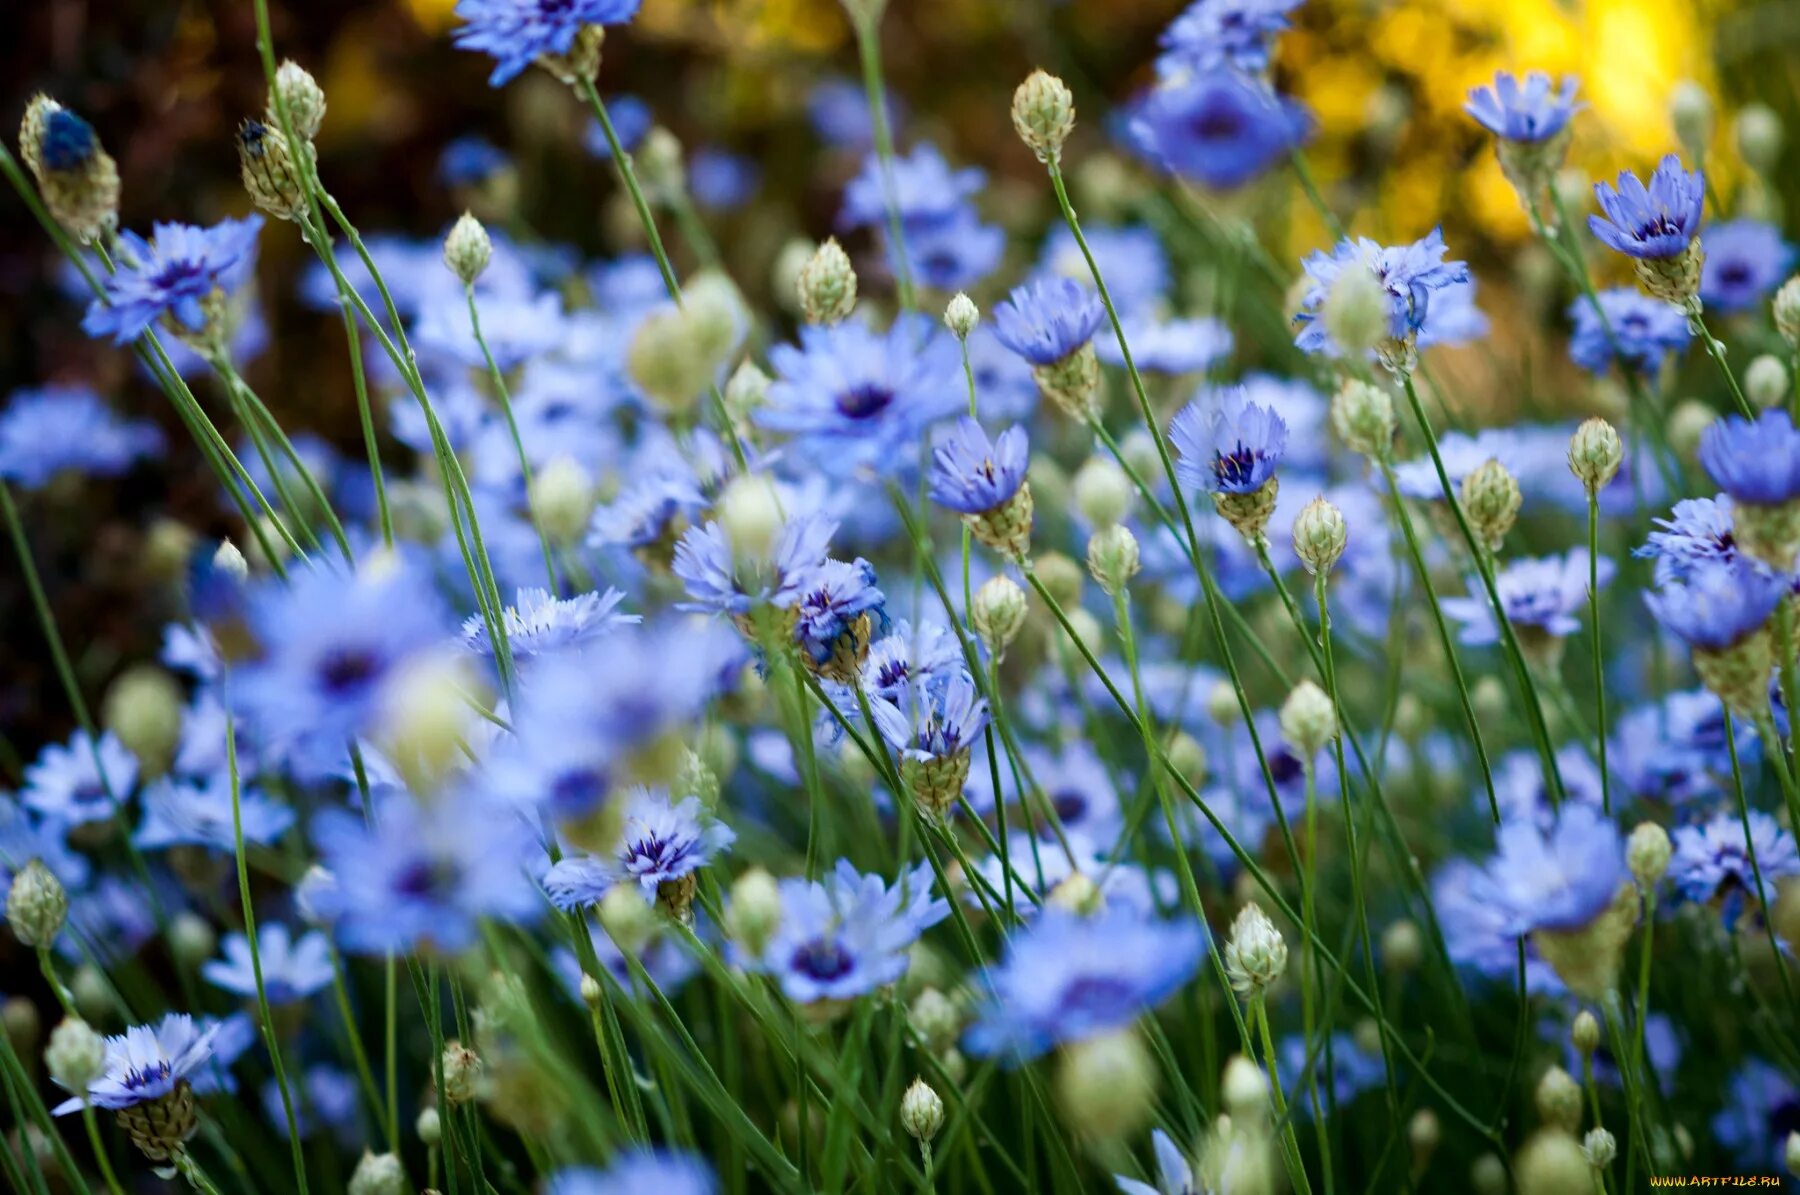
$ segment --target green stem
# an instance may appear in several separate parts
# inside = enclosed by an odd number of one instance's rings
[[[93,1106],[84,1101],[81,1110],[82,1119],[96,1162],[111,1195],[124,1195],[101,1136]]]
[[[880,51],[879,23],[886,6],[885,0],[874,3],[857,3],[853,1],[846,4],[856,39],[866,100],[870,110],[874,145],[881,181],[892,258],[901,310],[908,313],[916,308],[916,301],[893,173],[895,150],[888,114]]]
[[[1588,486],[1588,543],[1590,628],[1597,722],[1595,732],[1603,798],[1603,813],[1611,817],[1610,782],[1607,754],[1608,725],[1607,721],[1598,584],[1598,529],[1599,513],[1597,491]]]
[[[550,595],[555,598],[559,591],[558,576],[550,543],[539,516],[532,491],[533,479],[531,467],[524,447],[511,400],[509,388],[482,332],[473,283],[465,283],[464,288],[473,334],[485,361],[496,398],[500,406],[518,459],[528,515],[537,534],[544,560]]]

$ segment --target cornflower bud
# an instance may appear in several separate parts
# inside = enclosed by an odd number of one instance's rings
[[[1422,961],[1423,951],[1422,935],[1416,922],[1404,918],[1391,923],[1383,932],[1380,944],[1382,961],[1388,970],[1398,975],[1414,971]]]
[[[1207,694],[1206,709],[1209,718],[1221,726],[1228,726],[1239,718],[1243,711],[1236,689],[1228,680],[1221,679],[1214,684]]]
[[[773,481],[763,473],[741,474],[728,483],[716,506],[716,515],[739,568],[751,569],[766,565],[773,553],[775,542],[785,522],[781,502]]]
[[[89,1022],[101,1021],[113,1011],[113,991],[103,972],[92,964],[84,964],[76,970],[70,984],[70,991],[78,1011]]]
[[[1777,291],[1772,302],[1772,313],[1778,331],[1791,350],[1800,351],[1800,273],[1786,280]]]
[[[1098,528],[1120,523],[1131,511],[1136,495],[1130,479],[1122,468],[1110,457],[1095,455],[1089,457],[1076,472],[1072,480],[1074,502],[1082,517]]]
[[[237,142],[241,178],[246,191],[259,209],[279,219],[299,222],[309,207],[302,166],[290,142],[277,125],[247,118],[238,127]],[[311,144],[303,141],[301,154],[313,154]]]
[[[1040,69],[1034,71],[1015,91],[1012,101],[1011,116],[1015,130],[1023,142],[1031,148],[1040,161],[1048,163],[1059,160],[1062,147],[1075,124],[1075,106],[1072,93],[1062,80]]]
[[[1396,427],[1396,421],[1392,399],[1387,391],[1373,384],[1357,379],[1348,379],[1340,386],[1331,403],[1330,414],[1334,428],[1341,439],[1354,451],[1377,460],[1385,459],[1391,451]]]
[[[472,285],[488,266],[492,255],[492,242],[483,225],[472,213],[465,211],[457,220],[444,240],[443,258],[448,268],[466,287]]]
[[[1647,889],[1654,887],[1666,873],[1673,851],[1671,840],[1667,832],[1657,823],[1646,821],[1638,824],[1628,837],[1626,849],[1627,866],[1641,886]]]
[[[1293,548],[1310,573],[1316,575],[1330,570],[1341,556],[1346,546],[1347,526],[1340,509],[1325,498],[1319,496],[1306,505],[1295,519],[1292,530]]]
[[[627,955],[638,955],[649,942],[657,927],[655,911],[633,884],[618,884],[609,889],[599,904],[598,920],[621,952]]]
[[[106,1050],[104,1038],[84,1021],[76,1017],[67,1017],[52,1030],[44,1056],[45,1064],[51,1078],[67,1090],[79,1094],[85,1094],[92,1082],[106,1072]]]
[[[441,1115],[436,1107],[428,1106],[420,1111],[415,1121],[415,1133],[421,1143],[428,1147],[435,1147],[441,1139],[442,1132]]]
[[[1176,774],[1184,778],[1197,791],[1201,788],[1207,776],[1208,758],[1205,747],[1187,731],[1178,731],[1167,745],[1166,752],[1167,762]]]
[[[1337,730],[1335,709],[1329,696],[1313,681],[1307,678],[1294,687],[1279,711],[1279,725],[1283,737],[1309,769],[1314,756],[1335,737]]]
[[[1388,295],[1380,280],[1366,266],[1354,265],[1340,271],[1327,293],[1320,312],[1320,318],[1331,340],[1349,357],[1360,358],[1389,338],[1391,333]]]
[[[1734,133],[1739,152],[1746,164],[1759,174],[1769,175],[1778,163],[1784,140],[1784,130],[1781,118],[1772,108],[1760,103],[1749,103],[1739,110],[1734,121]]]
[[[1596,493],[1610,483],[1617,474],[1623,459],[1623,446],[1618,433],[1608,421],[1597,417],[1585,420],[1572,435],[1567,452],[1567,461],[1571,471],[1590,493]]]
[[[1784,1160],[1786,1168],[1791,1175],[1800,1177],[1800,1130],[1791,1130],[1786,1139],[1784,1147]]]
[[[928,1142],[937,1135],[944,1121],[944,1105],[936,1091],[921,1078],[915,1078],[903,1095],[900,1110],[901,1125],[908,1134],[922,1142]]]
[[[964,1019],[955,1002],[935,987],[927,987],[916,996],[907,1010],[908,1024],[928,1050],[936,1054],[955,1045]]]
[[[1549,1125],[1556,1126],[1569,1133],[1573,1133],[1579,1128],[1582,1118],[1582,1096],[1580,1087],[1564,1068],[1552,1065],[1545,1072],[1535,1090],[1534,1100],[1539,1116]]]
[[[37,182],[46,206],[57,223],[81,244],[92,244],[117,225],[120,182],[116,164],[103,148],[91,124],[72,111],[41,94],[33,98],[25,112],[20,133],[21,153]]]
[[[33,858],[14,874],[7,900],[6,917],[14,935],[21,944],[29,948],[48,947],[65,923],[69,905],[67,893],[61,882],[40,859]]]
[[[1507,1195],[1509,1188],[1506,1170],[1504,1161],[1496,1154],[1490,1152],[1480,1155],[1470,1167],[1470,1188],[1478,1195]]]
[[[221,573],[240,581],[248,577],[248,564],[241,551],[228,538],[222,540],[213,558],[213,567]]]
[[[309,142],[317,136],[326,110],[326,100],[322,90],[312,75],[292,60],[285,60],[276,72],[273,95],[268,108],[269,124],[279,127],[274,96],[278,96],[295,135]]]
[[[1104,895],[1095,880],[1085,872],[1077,870],[1070,873],[1052,888],[1046,899],[1049,905],[1081,916],[1090,916],[1103,912],[1105,905]]]
[[[679,140],[671,131],[659,125],[650,129],[645,136],[635,157],[640,179],[646,193],[655,203],[674,204],[686,188],[682,146]]]
[[[697,321],[687,309],[671,304],[653,311],[641,320],[626,350],[627,374],[665,413],[684,416],[713,379],[713,364],[703,352]]]
[[[442,1056],[443,1098],[452,1105],[460,1105],[474,1099],[483,1061],[476,1053],[455,1039],[445,1044]]]
[[[717,772],[700,752],[684,746],[674,779],[673,788],[679,797],[694,796],[709,810],[716,808],[720,797],[720,784]]]
[[[1599,1046],[1601,1037],[1598,1019],[1589,1011],[1584,1009],[1577,1014],[1571,1029],[1571,1040],[1579,1053],[1584,1057],[1591,1058]]]
[[[1093,1141],[1117,1140],[1137,1134],[1154,1111],[1157,1068],[1136,1032],[1126,1029],[1088,1037],[1064,1048],[1054,1084],[1065,1121],[1080,1136]]]
[[[584,468],[569,456],[558,456],[547,463],[532,479],[529,494],[530,506],[545,534],[553,544],[568,546],[579,540],[585,531],[594,510],[596,497],[591,479]]]
[[[1428,1164],[1439,1143],[1441,1134],[1439,1120],[1430,1108],[1421,1108],[1415,1112],[1408,1125],[1408,1139],[1411,1149],[1415,1171],[1423,1170]]]
[[[831,325],[840,322],[849,316],[854,308],[857,295],[857,278],[849,257],[832,236],[815,250],[800,271],[797,280],[797,291],[805,321],[815,325]]]
[[[1235,1054],[1227,1063],[1222,1076],[1220,1091],[1222,1105],[1234,1123],[1249,1125],[1261,1123],[1269,1114],[1271,1089],[1266,1073],[1261,1066],[1242,1054]]]
[[[725,915],[725,927],[730,938],[740,944],[750,955],[758,955],[779,926],[782,916],[781,900],[778,883],[770,873],[761,868],[752,868],[737,879],[732,886],[730,902]]]
[[[947,304],[943,317],[946,327],[960,340],[966,340],[978,324],[980,316],[977,306],[965,292],[959,291]]]
[[[349,1195],[405,1195],[409,1190],[408,1180],[400,1159],[393,1153],[375,1154],[366,1150],[354,1169],[348,1187]]]
[[[1497,552],[1514,523],[1522,504],[1522,495],[1517,480],[1497,459],[1491,458],[1465,475],[1460,488],[1461,502],[1473,529],[1490,551]]]
[[[1751,402],[1761,408],[1773,408],[1783,404],[1789,392],[1789,378],[1787,368],[1779,358],[1769,354],[1763,354],[1753,359],[1746,368],[1743,378],[1743,389]]]
[[[1705,403],[1692,398],[1681,400],[1670,412],[1666,421],[1665,434],[1671,447],[1676,451],[1686,456],[1693,456],[1704,433],[1717,420],[1717,413]],[[1800,291],[1795,297],[1800,298]]]
[[[1710,140],[1714,111],[1713,100],[1704,87],[1691,80],[1680,80],[1670,94],[1669,108],[1670,118],[1678,139],[1691,155],[1703,157]]]
[[[583,973],[579,985],[579,993],[584,1005],[591,1009],[596,1009],[600,1006],[604,996],[604,989],[600,981],[592,975]]]
[[[1090,573],[1109,596],[1117,596],[1124,592],[1130,580],[1140,569],[1140,555],[1138,542],[1130,530],[1122,525],[1111,525],[1103,528],[1090,537],[1087,550],[1087,560]]]
[[[1610,1166],[1617,1154],[1616,1143],[1613,1133],[1603,1127],[1595,1127],[1587,1132],[1583,1139],[1582,1146],[1583,1153],[1591,1166],[1597,1170],[1603,1170]]]
[[[751,360],[746,359],[733,372],[724,389],[724,397],[727,410],[734,421],[744,421],[765,402],[772,379]]]
[[[1022,629],[1027,615],[1027,597],[1016,583],[1003,574],[996,574],[978,588],[972,598],[970,622],[989,650],[998,659]]]
[[[1226,970],[1233,988],[1244,995],[1255,997],[1279,979],[1285,969],[1288,952],[1283,936],[1257,904],[1251,901],[1245,904],[1233,922],[1231,933],[1223,953]]]
[[[196,914],[185,910],[171,920],[168,927],[168,938],[171,952],[177,962],[186,967],[196,967],[212,957],[217,947],[217,936],[210,923]]]
[[[583,25],[578,31],[568,52],[561,54],[543,54],[536,61],[539,66],[565,85],[574,86],[583,81],[591,83],[596,79],[600,65],[605,33],[603,25]]]
[[[1592,1170],[1581,1147],[1570,1133],[1559,1129],[1547,1128],[1535,1133],[1515,1158],[1514,1167],[1518,1190],[1533,1195],[1592,1195],[1594,1188]],[[1504,1190],[1504,1171],[1500,1171],[1502,1183],[1498,1190]]]
[[[180,688],[166,672],[151,665],[139,665],[129,669],[117,678],[107,692],[103,709],[103,723],[138,760],[146,778],[158,776],[167,768],[180,738],[184,703]]]
[[[1067,613],[1079,605],[1083,584],[1083,570],[1066,556],[1055,552],[1042,554],[1036,561],[1034,569],[1037,579],[1055,603]]]

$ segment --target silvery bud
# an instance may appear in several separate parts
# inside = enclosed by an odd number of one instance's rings
[[[780,891],[776,879],[763,868],[752,868],[737,879],[732,886],[730,902],[725,915],[725,927],[730,938],[741,945],[750,956],[758,956],[780,924],[782,913]]]
[[[1110,457],[1095,455],[1088,458],[1076,472],[1071,483],[1074,501],[1083,518],[1096,527],[1105,527],[1119,523],[1130,513],[1136,495],[1130,479],[1122,468]]]
[[[963,1018],[955,1002],[936,987],[927,987],[916,996],[907,1010],[908,1024],[928,1050],[937,1053],[954,1046],[961,1028]]]
[[[1408,1123],[1408,1140],[1411,1147],[1415,1168],[1422,1169],[1427,1165],[1441,1138],[1441,1128],[1436,1114],[1429,1108],[1419,1108]]]
[[[971,600],[970,622],[989,650],[996,657],[1001,656],[1023,627],[1027,612],[1027,597],[1017,584],[1003,574],[996,574],[977,589]]]
[[[1594,1179],[1590,1165],[1580,1145],[1569,1132],[1547,1128],[1535,1133],[1515,1158],[1514,1167],[1518,1191],[1532,1195],[1593,1195]],[[1504,1190],[1504,1172],[1502,1172],[1499,1190]]]
[[[1092,1141],[1109,1141],[1132,1136],[1141,1130],[1154,1111],[1157,1067],[1140,1037],[1128,1029],[1089,1037],[1065,1047],[1054,1082],[1065,1122],[1078,1134]]]
[[[429,1148],[437,1145],[441,1139],[442,1130],[441,1115],[436,1107],[428,1106],[420,1111],[415,1121],[415,1133],[421,1143]]]
[[[1034,71],[1015,91],[1012,101],[1011,116],[1015,130],[1023,142],[1031,148],[1040,161],[1053,162],[1060,158],[1061,150],[1075,123],[1075,106],[1072,93],[1062,80],[1040,69]]]
[[[1746,368],[1743,378],[1743,387],[1747,396],[1754,405],[1761,408],[1773,408],[1782,404],[1789,394],[1789,375],[1786,367],[1780,359],[1770,354],[1763,354],[1753,359]]]
[[[195,913],[185,910],[173,917],[168,926],[168,937],[171,953],[180,964],[187,967],[195,967],[211,958],[217,947],[217,935],[210,923]]]
[[[241,179],[246,191],[259,209],[277,218],[299,222],[310,207],[300,162],[292,144],[277,125],[251,119],[243,121],[239,127],[237,141]],[[311,144],[303,141],[301,153],[312,154]]]
[[[1603,1170],[1610,1166],[1617,1153],[1616,1142],[1613,1134],[1603,1127],[1597,1127],[1588,1131],[1582,1142],[1583,1152],[1592,1168]]]
[[[407,1195],[410,1189],[404,1168],[399,1158],[393,1153],[375,1154],[365,1151],[354,1170],[348,1185],[349,1195]]]
[[[980,313],[976,305],[965,292],[959,291],[947,304],[943,317],[946,327],[960,340],[966,340],[979,323]]]
[[[1415,970],[1423,959],[1423,941],[1421,932],[1416,922],[1403,918],[1392,923],[1382,932],[1380,950],[1383,965],[1392,973],[1406,973]]]
[[[41,94],[34,97],[26,109],[20,131],[21,153],[39,185],[40,193],[53,218],[78,242],[91,244],[116,227],[121,182],[114,159],[103,148],[93,127],[75,112]]]
[[[212,563],[215,570],[240,582],[248,577],[248,564],[242,553],[229,538],[223,540],[214,555]]]
[[[816,325],[833,325],[847,318],[855,307],[857,293],[857,278],[849,257],[833,236],[817,247],[800,271],[796,283],[802,313],[808,323]]]
[[[1760,103],[1750,103],[1740,109],[1735,118],[1734,127],[1735,139],[1742,159],[1756,172],[1766,175],[1772,172],[1779,159],[1784,139],[1784,130],[1781,118],[1772,108]]]
[[[1390,301],[1384,286],[1371,269],[1361,265],[1353,265],[1341,270],[1333,281],[1322,304],[1319,317],[1332,341],[1350,358],[1360,358],[1390,338]]]
[[[1285,970],[1288,953],[1284,938],[1256,903],[1245,903],[1233,923],[1231,933],[1223,953],[1226,969],[1233,988],[1245,995],[1256,995],[1277,981]]]
[[[1623,459],[1623,445],[1618,432],[1607,420],[1598,417],[1585,420],[1572,435],[1567,452],[1567,459],[1570,470],[1590,492],[1596,493],[1610,483],[1617,474]]]
[[[40,859],[33,858],[14,874],[7,899],[6,916],[15,937],[25,947],[47,947],[55,938],[65,922],[69,905],[67,893],[62,883]]]
[[[1336,714],[1331,698],[1313,681],[1306,679],[1296,685],[1279,710],[1279,724],[1283,738],[1291,746],[1307,768],[1312,768],[1312,758],[1334,738],[1337,732]]]
[[[116,679],[107,692],[103,708],[103,723],[138,760],[146,777],[154,777],[164,772],[173,756],[181,734],[184,701],[180,688],[169,674],[154,666],[140,665],[129,669]]]
[[[273,95],[278,96],[295,135],[306,141],[314,140],[319,131],[327,108],[324,93],[312,75],[292,60],[285,60],[276,72]],[[279,127],[276,105],[272,96],[268,113],[269,123]]]
[[[632,956],[639,954],[649,942],[658,927],[655,907],[646,900],[635,884],[617,884],[608,890],[600,902],[597,913],[599,922],[622,953]]]
[[[1627,864],[1635,879],[1644,888],[1653,888],[1666,873],[1672,856],[1672,843],[1669,835],[1659,824],[1647,821],[1638,824],[1628,837],[1626,849]]]
[[[1295,519],[1292,530],[1293,547],[1309,572],[1316,575],[1330,570],[1342,555],[1347,541],[1347,525],[1340,509],[1325,498],[1319,496],[1306,505]]]
[[[585,532],[595,507],[596,497],[592,481],[586,470],[571,457],[559,456],[546,463],[532,478],[528,496],[531,509],[546,536],[553,544],[567,546],[579,540]]]
[[[1517,480],[1499,460],[1490,458],[1464,476],[1460,489],[1460,498],[1466,514],[1473,529],[1490,551],[1497,551],[1514,524],[1522,504],[1522,494]]]
[[[1220,1090],[1222,1106],[1235,1123],[1245,1125],[1258,1124],[1266,1118],[1270,1110],[1271,1088],[1266,1073],[1261,1066],[1242,1054],[1235,1054],[1228,1062],[1223,1073]]]
[[[1580,1087],[1565,1069],[1552,1065],[1543,1075],[1534,1093],[1534,1102],[1539,1115],[1546,1123],[1573,1134],[1579,1127],[1582,1119],[1582,1096]]]
[[[1779,332],[1791,350],[1800,351],[1800,274],[1787,280],[1777,291],[1772,302],[1773,319]]]
[[[44,1055],[45,1064],[51,1078],[65,1089],[78,1094],[85,1093],[93,1081],[106,1072],[106,1048],[104,1038],[84,1021],[75,1017],[67,1017],[51,1031]]]
[[[716,504],[716,516],[735,560],[741,568],[757,568],[772,559],[775,544],[785,522],[782,505],[773,480],[760,472],[737,475],[727,486]]]
[[[1713,100],[1706,89],[1691,79],[1677,82],[1670,96],[1669,107],[1670,118],[1678,139],[1690,153],[1700,157],[1709,144],[1714,116]]]
[[[446,237],[443,246],[443,260],[452,273],[466,286],[471,286],[487,267],[492,257],[492,242],[483,225],[472,213],[465,211],[458,219]]]
[[[1140,569],[1140,551],[1136,538],[1129,529],[1121,525],[1111,525],[1096,532],[1088,539],[1087,558],[1089,570],[1103,590],[1111,597],[1123,593],[1132,578]]]
[[[724,390],[724,398],[728,412],[734,421],[746,420],[750,415],[762,406],[766,398],[772,379],[751,360],[745,359],[731,375]]]
[[[1598,1020],[1592,1012],[1584,1009],[1577,1014],[1571,1029],[1571,1040],[1577,1051],[1585,1057],[1591,1057],[1599,1047],[1601,1036]]]
[[[1396,421],[1392,399],[1387,391],[1373,384],[1356,379],[1347,379],[1333,397],[1330,410],[1333,426],[1340,438],[1354,451],[1376,459],[1384,459],[1391,450],[1396,428]]]
[[[1242,715],[1243,709],[1235,687],[1227,680],[1221,679],[1214,684],[1208,692],[1206,700],[1206,710],[1208,717],[1221,726],[1228,726]]]
[[[445,1044],[442,1055],[443,1097],[450,1104],[457,1105],[466,1103],[474,1098],[483,1063],[479,1055],[458,1041],[452,1040]]]
[[[921,1078],[915,1078],[902,1097],[899,1119],[906,1132],[917,1140],[928,1142],[937,1135],[944,1121],[944,1105],[936,1091]]]

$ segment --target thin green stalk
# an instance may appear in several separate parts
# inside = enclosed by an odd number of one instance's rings
[[[362,358],[361,340],[352,306],[340,299],[339,305],[345,328],[346,344],[351,366],[360,427],[364,442],[384,545],[392,547],[395,539],[393,523],[380,456],[371,400]]]
[[[1277,1056],[1272,1038],[1266,1000],[1263,993],[1259,991],[1251,1000],[1250,1019],[1254,1024],[1260,1038],[1275,1114],[1282,1125],[1280,1134],[1290,1177],[1303,1195],[1309,1195],[1311,1189],[1295,1131],[1289,1115],[1278,1071]]]
[[[559,592],[559,580],[549,539],[542,525],[532,491],[533,478],[532,471],[521,437],[507,383],[489,347],[481,328],[473,283],[465,283],[464,288],[473,334],[487,366],[491,385],[502,411],[519,464],[529,518],[537,534],[545,563],[549,592],[554,598]]]
[[[1746,419],[1754,421],[1758,415],[1741,388],[1734,372],[1727,361],[1723,343],[1713,336],[1704,321],[1697,298],[1690,300],[1688,319],[1705,349],[1727,381],[1729,389],[1741,415]]]
[[[880,175],[899,302],[902,312],[912,312],[916,307],[916,300],[893,173],[895,150],[887,106],[880,51],[879,23],[886,7],[886,0],[845,0],[856,40],[866,101],[870,110],[874,147]]]
[[[113,1195],[125,1195],[120,1184],[100,1134],[96,1116],[92,1105],[84,1100],[81,1110],[81,1115],[94,1157],[109,1191]]]
[[[1597,490],[1587,487],[1590,628],[1597,722],[1595,732],[1603,798],[1603,812],[1610,818],[1610,775],[1607,756],[1608,727],[1606,709],[1598,576],[1598,530],[1599,514]]]
[[[1756,886],[1755,893],[1760,909],[1768,910],[1767,893],[1749,817],[1749,806],[1744,780],[1736,746],[1734,719],[1729,705],[1723,707],[1724,730],[1731,765],[1735,796],[1745,843],[1745,850]],[[1759,918],[1767,934],[1771,951],[1777,962],[1785,997],[1790,1007],[1796,1003],[1786,955],[1776,937],[1773,919],[1765,914]],[[1779,759],[1780,739],[1770,732],[1766,743],[1767,753]]]

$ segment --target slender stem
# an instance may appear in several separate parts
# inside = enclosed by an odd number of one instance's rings
[[[357,401],[360,428],[363,436],[384,544],[392,548],[394,541],[394,529],[380,456],[369,391],[362,356],[361,340],[352,306],[340,299],[339,304],[345,328],[346,342]]]
[[[533,479],[531,466],[523,444],[506,380],[497,363],[481,329],[474,287],[466,282],[464,288],[473,334],[485,361],[495,396],[501,408],[519,464],[529,518],[537,534],[545,564],[550,594],[554,597],[559,593],[559,580],[549,539],[542,524],[532,492]]]
[[[84,1101],[81,1108],[81,1114],[84,1125],[96,1162],[111,1195],[125,1195],[116,1175],[99,1130],[96,1116],[92,1105]]]
[[[1281,1128],[1280,1133],[1290,1177],[1301,1192],[1310,1194],[1310,1185],[1294,1128],[1287,1107],[1278,1070],[1277,1057],[1272,1037],[1265,995],[1260,991],[1251,998],[1250,1018],[1255,1024],[1262,1046],[1274,1109]]]
[[[1597,719],[1594,737],[1596,741],[1603,799],[1603,813],[1611,817],[1610,788],[1610,775],[1607,756],[1608,725],[1607,721],[1598,584],[1598,527],[1599,513],[1597,491],[1588,486],[1588,546],[1590,627],[1593,677]]]
[[[1760,918],[1767,934],[1771,951],[1776,959],[1785,997],[1790,1006],[1796,1002],[1786,955],[1776,937],[1773,918],[1766,914],[1769,907],[1766,888],[1749,817],[1749,807],[1743,775],[1736,745],[1734,719],[1730,708],[1727,704],[1723,709],[1724,730],[1732,771],[1734,789],[1741,827],[1744,835],[1745,852],[1751,867],[1759,909],[1763,911]],[[1769,755],[1779,758],[1780,740],[1770,733],[1766,745]]]
[[[882,74],[879,23],[886,6],[885,0],[875,3],[857,3],[853,0],[846,5],[857,42],[866,101],[870,110],[874,145],[881,182],[899,301],[902,311],[909,312],[916,308],[916,299],[893,172],[895,152]]]
[[[1688,318],[1707,352],[1727,381],[1731,393],[1740,413],[1748,420],[1756,419],[1756,412],[1742,390],[1734,372],[1727,361],[1723,343],[1713,336],[1705,323],[1697,299],[1690,300]]]

